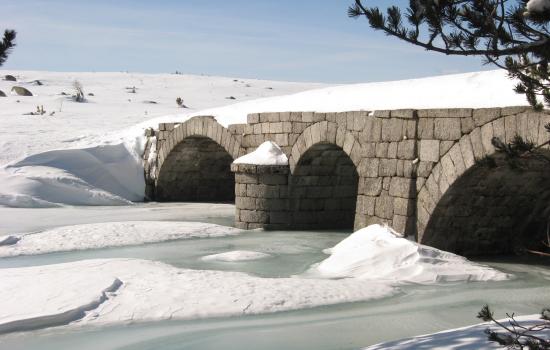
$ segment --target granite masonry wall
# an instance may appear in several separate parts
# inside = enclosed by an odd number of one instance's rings
[[[162,123],[157,131],[149,131],[151,152],[145,156],[147,182],[152,193],[162,185],[163,191],[187,185],[175,184],[182,179],[164,174],[174,173],[173,159],[172,152],[181,153],[180,144],[184,139],[197,136],[211,139],[233,159],[250,152],[267,140],[277,143],[290,159],[288,167],[250,166],[233,166],[231,170],[235,173],[236,224],[243,228],[293,228],[346,227],[358,229],[374,223],[385,223],[397,230],[417,237],[418,241],[457,251],[478,252],[486,247],[485,242],[503,239],[502,250],[508,249],[510,239],[521,225],[518,214],[533,213],[528,221],[539,222],[548,211],[547,201],[541,200],[541,193],[546,195],[548,187],[548,164],[534,160],[527,160],[521,164],[522,175],[501,160],[487,166],[486,157],[496,152],[490,141],[494,136],[509,142],[516,134],[539,144],[545,142],[548,136],[543,126],[550,121],[550,116],[546,111],[536,112],[527,107],[506,107],[508,108],[363,111],[336,113],[295,112],[250,114],[247,123],[222,127],[211,117],[195,117],[182,124]],[[529,179],[526,185],[520,185],[521,179]],[[507,204],[502,206],[504,196]]]

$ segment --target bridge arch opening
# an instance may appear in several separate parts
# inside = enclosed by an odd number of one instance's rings
[[[420,240],[424,244],[466,255],[480,255],[514,253],[524,249],[545,250],[541,245],[546,238],[550,217],[550,162],[536,157],[517,160],[512,166],[502,154],[493,154],[492,161],[478,163],[471,167],[451,185],[437,203]]]
[[[221,146],[209,137],[199,136],[188,136],[175,146],[165,159],[159,172],[156,187],[156,197],[158,201],[220,202],[235,202],[235,181],[234,174],[229,170],[234,158]]]
[[[353,229],[356,209],[358,182],[358,172],[353,162],[343,149],[331,143],[323,142],[314,145],[301,155],[295,167],[289,183],[289,190],[290,208],[293,214],[293,227],[300,229]]]

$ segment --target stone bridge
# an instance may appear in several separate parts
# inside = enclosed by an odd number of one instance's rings
[[[358,229],[374,223],[386,223],[398,231],[415,236],[418,242],[463,254],[495,253],[511,251],[518,241],[529,239],[545,230],[550,212],[550,163],[536,157],[528,157],[511,164],[496,152],[491,142],[493,136],[509,143],[517,135],[536,144],[543,144],[549,137],[543,126],[550,121],[548,111],[536,112],[526,106],[505,108],[360,111],[333,113],[293,112],[248,114],[247,123],[223,127],[212,117],[195,117],[183,123],[160,123],[158,131],[150,130],[145,154],[147,191],[150,198],[160,201],[193,201],[236,202],[236,226],[245,229]],[[254,150],[267,139],[278,144],[288,157],[290,163],[286,166],[232,165],[233,160]]]

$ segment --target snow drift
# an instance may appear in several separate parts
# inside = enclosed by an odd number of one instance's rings
[[[463,281],[496,281],[508,279],[510,276],[489,267],[473,263],[460,256],[416,243],[400,237],[389,228],[379,225],[371,225],[354,233],[332,248],[326,250],[330,257],[310,269],[307,274],[315,277],[336,278],[351,278],[361,280],[422,283],[433,283]]]

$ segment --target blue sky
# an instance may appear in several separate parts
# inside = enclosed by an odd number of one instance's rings
[[[17,47],[2,69],[74,71],[126,71],[156,73],[180,71],[186,73],[281,80],[329,82],[334,83],[382,81],[481,70],[494,68],[482,65],[480,58],[460,58],[431,53],[372,30],[364,19],[356,20],[347,18],[347,8],[352,0],[150,0],[145,1],[113,0],[2,0],[0,7],[0,29],[10,28],[18,30]],[[387,6],[391,1],[371,1],[371,5]],[[405,1],[400,0],[392,3],[404,5]]]

